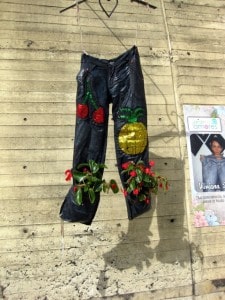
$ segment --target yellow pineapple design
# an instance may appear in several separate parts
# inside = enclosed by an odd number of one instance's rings
[[[119,139],[119,145],[121,149],[124,153],[133,155],[141,153],[144,151],[147,145],[148,139],[147,134],[147,130],[145,126],[142,122],[138,122],[138,118],[142,116],[143,114],[143,109],[141,108],[134,108],[136,109],[128,108],[121,108],[120,111],[119,118],[124,119],[128,122],[128,123],[123,126],[120,131],[119,134],[118,141]]]

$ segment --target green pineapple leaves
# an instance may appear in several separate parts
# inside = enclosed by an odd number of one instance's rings
[[[119,113],[119,117],[120,119],[124,119],[129,123],[133,123],[137,122],[139,118],[143,116],[143,109],[139,107],[138,107],[134,109],[127,107],[123,107],[125,108],[120,108]]]

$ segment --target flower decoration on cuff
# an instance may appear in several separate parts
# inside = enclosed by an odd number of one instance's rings
[[[169,184],[167,178],[153,171],[153,167],[156,163],[154,161],[150,161],[146,167],[144,162],[140,160],[136,163],[129,161],[122,164],[122,171],[121,173],[125,175],[126,180],[124,184],[124,188],[123,192],[126,197],[129,194],[137,197],[139,201],[145,201],[146,203],[150,203],[150,194],[152,193],[157,194],[159,189],[166,191],[169,189]]]
[[[108,167],[103,164],[98,163],[90,159],[87,163],[82,163],[78,165],[76,169],[73,169],[69,174],[68,170],[64,173],[67,175],[66,180],[73,178],[74,182],[73,190],[74,192],[74,203],[78,205],[82,205],[84,199],[88,199],[93,204],[96,199],[96,193],[103,192],[101,191],[108,193],[110,189],[114,193],[118,193],[119,189],[116,180],[112,179],[108,182],[102,178],[104,169]]]

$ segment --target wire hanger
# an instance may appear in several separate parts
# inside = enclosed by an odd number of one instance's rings
[[[65,11],[70,9],[76,6],[77,5],[81,4],[82,3],[87,1],[85,0],[78,0],[80,1],[75,1],[75,3],[61,10],[60,9],[60,13],[66,12]]]
[[[110,13],[107,12],[104,7],[101,1],[102,0],[100,0],[98,1],[101,8],[105,14],[109,17],[112,15],[118,5],[118,0],[116,0],[115,6],[113,8]],[[157,7],[143,0],[129,0],[132,2],[136,2],[143,5],[153,9],[156,9]],[[78,0],[80,1],[75,1],[75,3],[61,10],[60,9],[60,13],[62,13],[74,7],[75,7],[75,6],[87,1],[88,0]],[[110,0],[109,0],[107,1],[112,1]]]
[[[145,6],[148,6],[149,8],[156,9],[157,7],[143,0],[129,0],[132,2],[136,2]]]

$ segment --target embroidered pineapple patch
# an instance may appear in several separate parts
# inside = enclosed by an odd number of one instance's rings
[[[120,148],[124,153],[133,155],[141,153],[144,151],[147,145],[148,138],[147,135],[147,130],[145,126],[142,122],[138,122],[138,120],[142,115],[143,117],[143,109],[141,108],[136,108],[134,109],[126,107],[127,108],[121,108],[119,112],[119,118],[121,119],[125,119],[128,123],[125,124],[120,130],[118,139]]]

